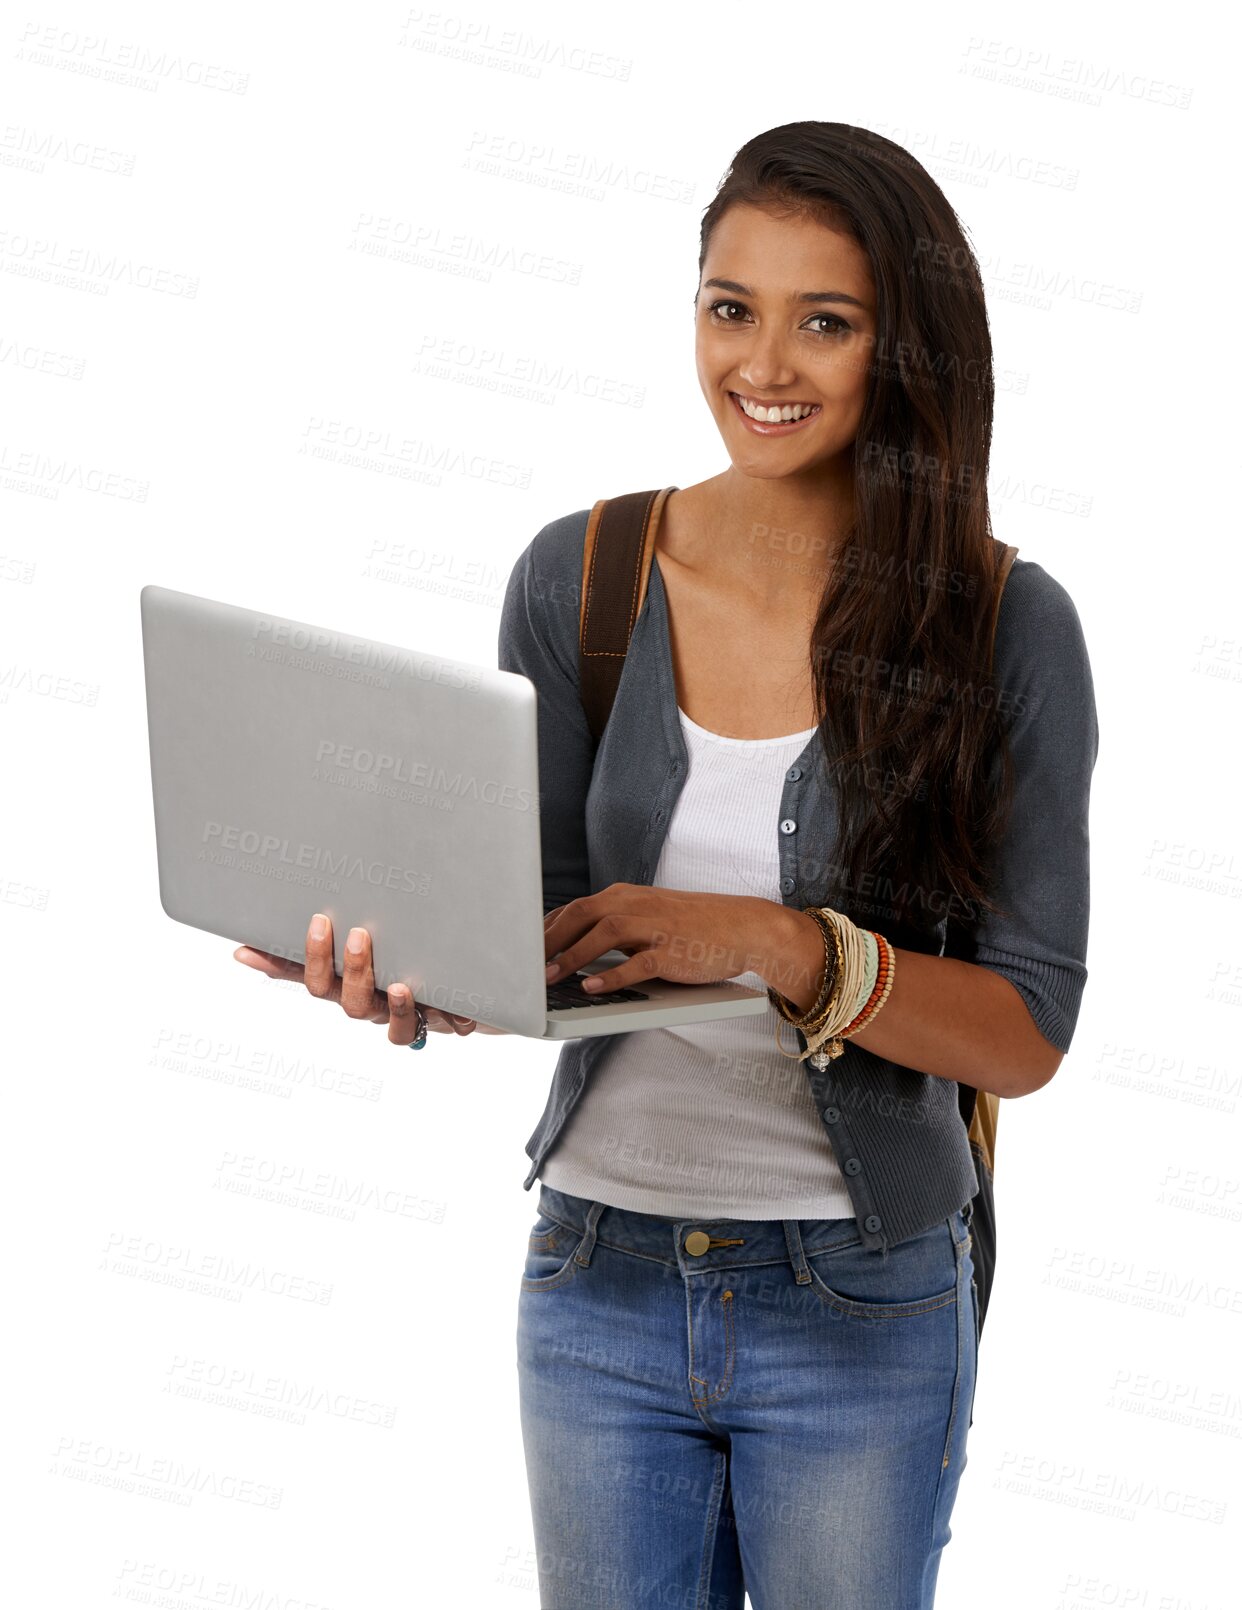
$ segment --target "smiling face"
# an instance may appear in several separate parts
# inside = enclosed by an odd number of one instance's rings
[[[856,241],[815,219],[783,217],[747,204],[735,204],[724,213],[711,235],[696,303],[696,366],[701,386],[736,471],[760,479],[805,474],[846,453],[856,437],[866,395],[869,362],[876,335],[875,289],[867,255]]]

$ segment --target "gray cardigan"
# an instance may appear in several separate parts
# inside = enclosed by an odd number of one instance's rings
[[[994,683],[1015,713],[1009,736],[1015,771],[1014,815],[1000,851],[997,897],[1010,911],[966,925],[959,911],[931,898],[921,925],[886,923],[878,906],[854,905],[849,913],[879,929],[899,948],[960,957],[1005,975],[1018,988],[1043,1036],[1062,1052],[1069,1050],[1085,983],[1089,900],[1088,808],[1098,735],[1091,669],[1080,621],[1068,592],[1035,561],[1013,563],[1002,597],[995,647]],[[611,716],[595,758],[578,683],[579,599],[587,508],[546,524],[518,557],[507,584],[499,628],[498,666],[528,676],[536,687],[544,912],[614,882],[650,883],[688,763],[678,717],[665,594],[657,557],[633,635]],[[978,1186],[955,1082],[892,1063],[847,1040],[843,1054],[822,1071],[803,1063],[817,1109],[851,1195],[862,1244],[877,1250],[905,1241],[941,1221],[973,1196]],[[825,904],[835,836],[834,794],[818,731],[787,772],[776,833],[784,905]],[[591,1074],[617,1037],[597,1036],[563,1043],[545,1110],[525,1149],[533,1163],[523,1185],[529,1191]]]

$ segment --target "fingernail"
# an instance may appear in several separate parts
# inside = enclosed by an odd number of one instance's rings
[[[353,954],[361,953],[364,948],[364,935],[365,931],[356,927],[350,929],[347,938],[346,949]]]
[[[588,991],[598,990],[601,987],[602,981],[598,976],[592,976],[583,981],[583,988]]]
[[[314,914],[310,926],[310,936],[316,940],[324,938],[327,932],[327,918],[322,914]]]
[[[549,962],[546,968],[546,979],[549,980],[553,979],[559,971],[559,964],[555,962]]]

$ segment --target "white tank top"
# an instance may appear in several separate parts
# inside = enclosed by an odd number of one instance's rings
[[[778,1015],[770,1004],[762,1014],[622,1035],[595,1071],[539,1174],[550,1187],[615,1206],[672,1217],[854,1218],[855,1210],[811,1093],[804,1063],[781,1055],[774,1040]],[[741,740],[710,733],[679,712],[690,761],[652,882],[661,887],[780,900],[777,826],[786,770],[817,729],[771,739]],[[742,985],[764,990],[763,977],[751,971],[735,976]],[[788,1050],[797,1042],[787,1025],[781,1039]]]

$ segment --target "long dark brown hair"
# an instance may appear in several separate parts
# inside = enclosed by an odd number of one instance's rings
[[[951,205],[927,171],[906,150],[870,130],[839,123],[801,121],[766,130],[739,149],[701,220],[700,281],[713,229],[730,206],[747,202],[779,215],[809,215],[853,237],[869,257],[877,293],[877,331],[863,411],[854,445],[855,517],[836,554],[823,592],[810,644],[817,716],[839,804],[838,838],[832,866],[815,870],[838,906],[868,924],[883,920],[924,933],[943,916],[970,923],[982,908],[996,910],[986,854],[1003,830],[1012,799],[1012,764],[1004,735],[1013,706],[991,680],[988,656],[999,545],[993,540],[986,487],[994,401],[991,341],[982,282],[974,252]]]

